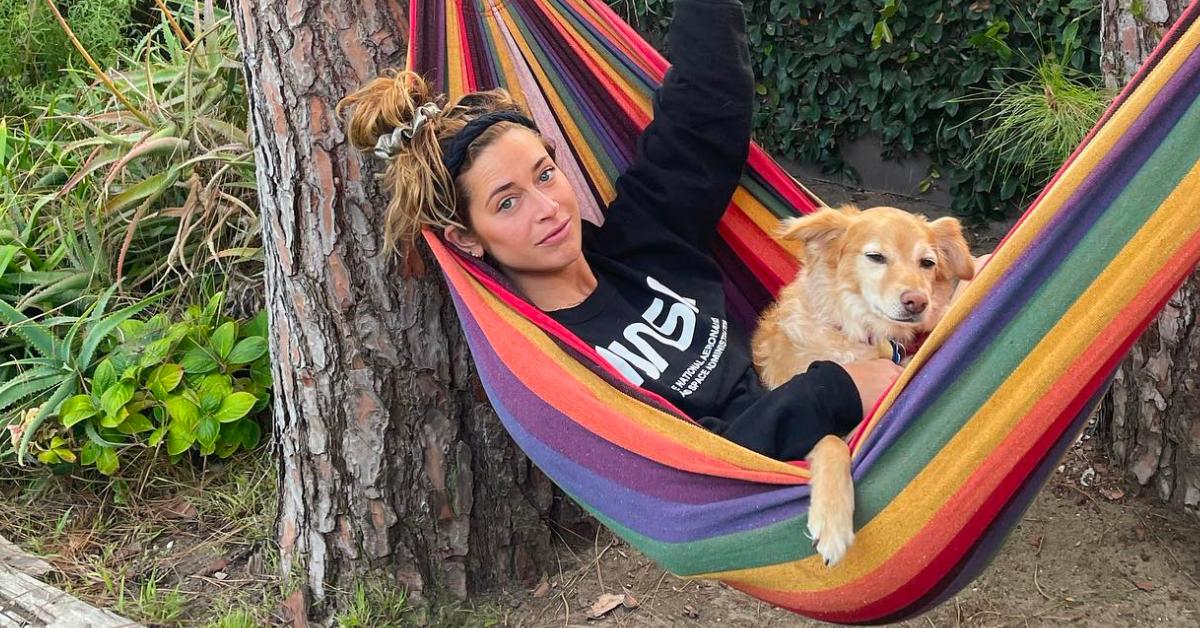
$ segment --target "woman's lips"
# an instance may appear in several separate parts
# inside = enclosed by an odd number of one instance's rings
[[[563,224],[552,231],[538,243],[539,246],[556,244],[565,239],[569,231],[570,220],[565,220]]]

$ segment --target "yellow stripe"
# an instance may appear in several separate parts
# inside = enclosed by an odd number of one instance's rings
[[[962,322],[998,281],[1004,270],[1012,265],[1059,212],[1063,205],[1152,102],[1163,87],[1187,59],[1191,51],[1200,47],[1200,27],[1193,25],[1150,73],[1142,84],[1127,100],[1047,193],[1037,208],[1010,236],[1005,245],[997,250],[985,269],[971,284],[922,346],[891,392],[871,419],[866,434],[871,433],[899,393],[931,355]]]
[[[590,173],[590,177],[597,187],[603,204],[609,204],[615,197],[615,191],[594,153],[595,149],[589,146],[568,108],[557,93],[553,90],[553,86],[541,64],[536,62],[536,57],[508,11],[503,11],[501,15],[525,59],[529,61],[528,66],[536,77],[548,102],[555,111],[564,133],[569,138],[582,165]]]
[[[460,95],[467,93],[467,85],[462,55],[462,26],[455,3],[446,3],[446,21],[447,27],[446,42],[448,50],[447,59],[447,66],[448,93],[453,96]]]
[[[530,111],[530,107],[526,96],[520,86],[520,79],[515,67],[511,53],[505,42],[505,38],[493,13],[494,9],[489,8],[484,23],[490,34],[494,47],[495,58],[499,60],[501,71],[505,78],[505,82],[509,92],[526,111]]]
[[[507,327],[505,333],[517,332],[537,347],[539,353],[566,370],[573,381],[570,385],[573,389],[577,386],[606,406],[614,408],[619,415],[632,423],[643,427],[664,438],[680,444],[689,449],[727,462],[741,468],[757,472],[783,475],[803,479],[808,478],[808,472],[804,469],[760,455],[693,424],[639,402],[619,391],[565,352],[542,330],[502,302],[477,281],[464,273],[462,275],[491,310],[501,317]],[[462,282],[456,282],[461,290],[466,287]]]
[[[1096,337],[1139,294],[1156,270],[1163,268],[1200,227],[1200,212],[1191,211],[1200,192],[1200,167],[1198,163],[1108,266],[980,409],[913,480],[874,520],[857,533],[854,545],[843,564],[831,572],[818,569],[817,557],[758,569],[707,574],[697,577],[715,577],[783,591],[812,592],[846,585],[880,568],[931,521],[940,508],[975,474],[985,460],[1007,437],[1020,438],[1027,450],[1056,417],[1038,417],[1039,424],[1030,424],[1029,410],[1058,382],[1066,366],[1077,360]],[[955,504],[967,512],[973,511],[987,495],[977,490],[964,496],[972,503]],[[1000,478],[1018,459],[1004,459],[1004,466],[988,469]],[[957,530],[945,530],[946,541]],[[904,565],[890,565],[888,569],[904,569]]]

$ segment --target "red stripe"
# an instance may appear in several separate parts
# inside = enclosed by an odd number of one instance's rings
[[[1065,430],[1106,382],[1109,375],[1186,279],[1200,254],[1200,235],[1196,235],[1173,256],[1173,262],[1165,265],[1129,303],[1134,304],[1144,303],[1154,297],[1155,292],[1162,291],[1154,301],[1155,305],[1132,327],[1130,333],[1107,358],[1049,428],[1014,466],[966,525],[951,539],[926,568],[895,593],[855,611],[853,615],[841,613],[812,615],[816,618],[836,622],[877,620],[896,614],[923,597],[945,578],[946,574],[971,550],[992,523],[999,512],[1025,484],[1032,472],[1064,434]],[[1095,351],[1090,350],[1097,345],[1107,344],[1101,334],[1074,364],[1088,364],[1094,360]],[[964,485],[959,492],[978,489]],[[946,502],[948,508],[958,500],[952,498]],[[910,543],[920,542],[915,537]]]

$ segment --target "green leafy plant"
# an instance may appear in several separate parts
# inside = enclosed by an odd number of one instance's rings
[[[965,162],[973,167],[994,163],[994,173],[991,179],[1000,183],[999,198],[1006,201],[1016,193],[1018,185],[1038,186],[1044,184],[1070,155],[1102,115],[1110,99],[1104,90],[1086,78],[1075,75],[1055,57],[1049,56],[1041,61],[1026,79],[1009,84],[998,91],[986,93],[978,97],[987,101],[987,108],[973,119],[982,122],[985,128]]]
[[[108,303],[116,289],[115,285],[98,298],[86,317],[60,317],[42,321],[32,319],[4,301],[0,301],[0,324],[6,324],[12,332],[23,339],[36,355],[12,360],[4,365],[16,369],[19,373],[0,385],[0,413],[13,406],[19,410],[0,416],[0,427],[16,426],[12,431],[19,462],[23,459],[33,436],[44,421],[57,410],[64,400],[78,391],[87,374],[95,368],[97,351],[101,343],[120,325],[159,299],[162,295],[145,299],[111,313],[105,313]],[[88,433],[89,437],[99,440],[99,436]],[[59,329],[65,329],[65,334],[59,335]]]
[[[19,425],[22,447],[32,441],[41,461],[67,470],[90,466],[109,476],[119,470],[121,453],[127,449],[164,448],[173,463],[189,451],[226,458],[240,449],[257,448],[262,436],[256,415],[267,406],[271,381],[264,312],[244,324],[219,316],[223,295],[217,294],[204,307],[190,306],[181,320],[171,323],[164,313],[144,321],[131,319],[125,310],[103,319],[111,336],[89,370],[76,369],[48,401],[37,407],[37,415],[10,413],[7,422]],[[22,373],[12,386],[54,384],[32,369]],[[38,431],[47,416],[59,417],[53,428]],[[39,328],[26,321],[18,334]],[[41,366],[41,362],[22,360],[23,366]]]
[[[986,122],[978,117],[986,108],[985,101],[961,99],[986,89],[1002,89],[1035,68],[1043,50],[1071,49],[1059,63],[1083,74],[1098,74],[1100,53],[1099,14],[1095,0],[1049,0],[1019,3],[988,0],[746,0],[748,39],[760,97],[754,137],[772,153],[854,176],[841,157],[841,146],[864,136],[877,136],[885,147],[885,159],[919,151],[928,154],[936,165],[925,183],[947,185],[957,212],[993,218],[1017,208],[1034,191],[1028,179],[1005,180],[994,159],[969,159]],[[664,34],[673,8],[667,0],[611,2],[654,42]],[[1029,59],[1035,66],[1019,66]]]
[[[46,0],[0,0],[0,115],[20,115],[43,103],[64,87],[63,71],[80,62],[78,53],[73,50]],[[65,18],[71,25],[81,43],[100,63],[109,64],[115,60],[117,53],[136,26],[132,10],[135,4],[133,0],[76,0],[64,4]]]

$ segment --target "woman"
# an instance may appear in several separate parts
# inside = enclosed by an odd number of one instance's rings
[[[764,389],[751,365],[747,335],[727,324],[721,276],[709,243],[738,183],[749,148],[753,93],[742,5],[737,0],[679,0],[668,37],[673,65],[655,96],[653,121],[641,134],[633,164],[616,180],[616,198],[606,211],[603,228],[582,222],[575,190],[555,166],[554,150],[504,90],[468,94],[447,105],[416,75],[403,72],[374,81],[341,103],[354,109],[348,126],[351,142],[391,161],[385,177],[392,191],[385,228],[389,242],[415,237],[423,225],[441,230],[449,244],[495,265],[531,302],[590,344],[630,381],[668,399],[708,429],[750,449],[781,460],[801,459],[824,435],[849,433],[901,371],[888,360],[869,360],[841,366],[823,361],[770,393]]]

